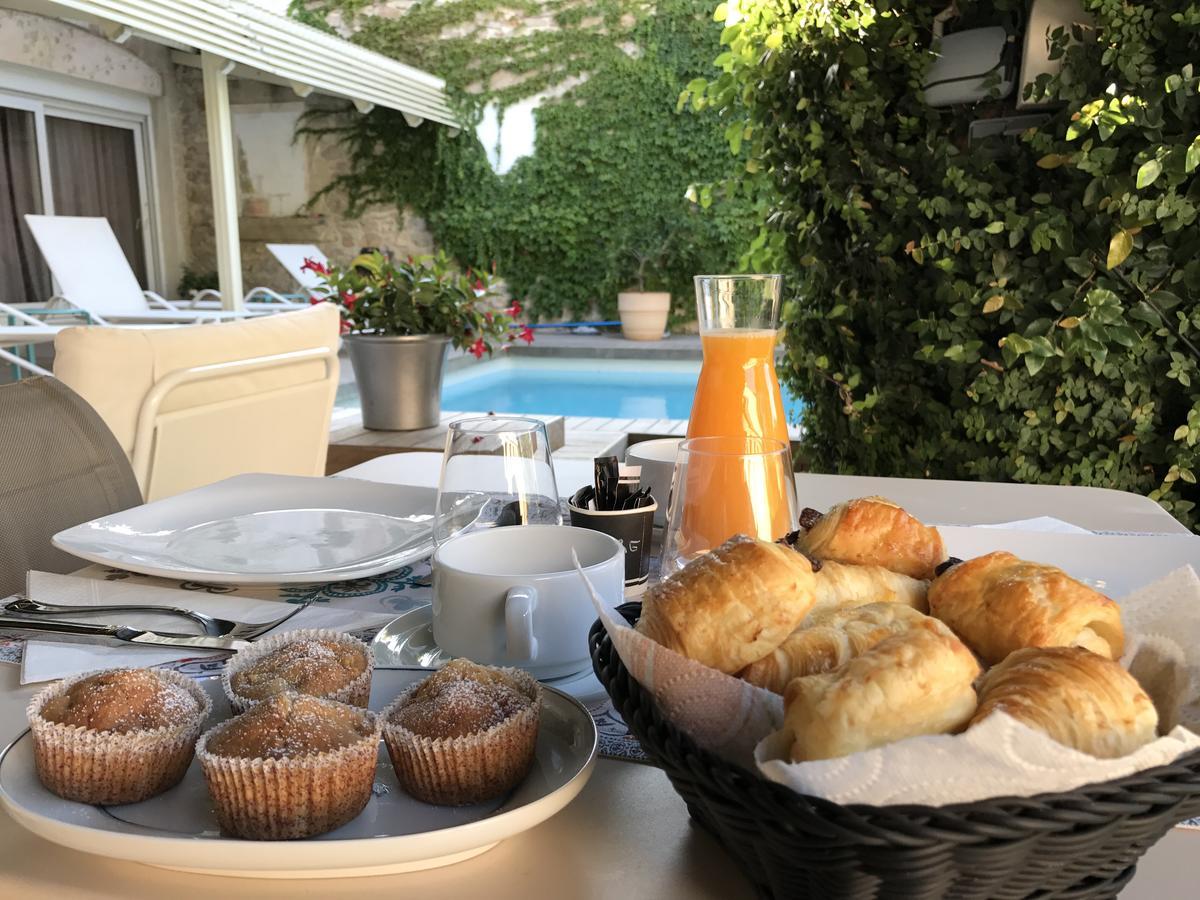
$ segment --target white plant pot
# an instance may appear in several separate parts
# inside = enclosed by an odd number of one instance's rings
[[[626,339],[647,341],[662,339],[671,307],[671,295],[667,292],[633,292],[618,293],[618,306],[623,335]]]

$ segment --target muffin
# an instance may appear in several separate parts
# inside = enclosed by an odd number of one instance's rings
[[[222,686],[235,712],[239,713],[272,696],[289,691],[367,708],[369,699],[373,658],[368,646],[349,635],[329,630],[307,630],[294,631],[260,641],[236,654],[229,662],[222,677]]]
[[[379,725],[376,715],[350,705],[290,692],[277,694],[254,705],[249,711],[215,726],[202,736],[195,747],[221,827],[235,836],[255,840],[283,840],[309,837],[333,830],[355,818],[370,800],[378,755]]]
[[[51,685],[34,696],[27,709],[39,779],[47,789],[66,799],[101,805],[132,803],[153,797],[180,782],[191,761],[195,742],[211,709],[211,700],[190,678],[168,670],[124,668],[87,673]]]
[[[481,666],[465,660],[455,660],[403,694],[382,714],[384,739],[401,785],[413,797],[425,802],[442,805],[461,805],[481,802],[503,795],[524,779],[532,764],[536,744],[541,702],[541,686],[524,671]]]

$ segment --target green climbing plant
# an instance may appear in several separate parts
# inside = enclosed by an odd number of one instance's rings
[[[360,44],[441,75],[466,129],[453,138],[445,127],[427,123],[411,129],[399,113],[381,108],[363,117],[336,110],[309,116],[302,130],[344,142],[352,170],[325,189],[346,192],[353,213],[375,204],[409,206],[425,219],[437,242],[464,265],[495,266],[515,296],[523,298],[536,317],[616,315],[616,293],[636,282],[641,259],[654,253],[653,282],[673,293],[675,318],[692,319],[691,275],[700,272],[734,269],[757,230],[754,204],[745,198],[719,204],[689,186],[732,172],[744,163],[729,156],[716,114],[696,116],[679,110],[676,101],[683,88],[706,71],[718,48],[718,36],[710,30],[708,0],[591,0],[456,0],[415,3],[404,15],[378,16],[360,0],[318,0],[293,7],[294,14],[323,28],[336,19]],[[536,110],[536,151],[498,175],[471,129],[489,103],[500,109],[548,91],[553,95]],[[542,18],[554,28],[524,27],[509,37],[490,36],[487,23],[495,17]]]
[[[1200,462],[1200,3],[1183,0],[1084,0],[1092,24],[1057,28],[1042,37],[1061,70],[1037,78],[1026,97],[1044,101],[1045,120],[1012,136],[969,140],[970,123],[1012,114],[1013,97],[934,109],[923,102],[923,77],[935,58],[934,17],[952,6],[947,31],[1023,16],[1024,1],[927,3],[916,0],[730,0],[715,11],[722,45],[716,74],[688,86],[684,103],[723,117],[731,149],[746,162],[736,188],[768,200],[763,248],[778,252],[796,289],[788,306],[786,379],[804,399],[805,452],[814,468],[842,472],[1094,485],[1146,493],[1184,521],[1195,525]]]

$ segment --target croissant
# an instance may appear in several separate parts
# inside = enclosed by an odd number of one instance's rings
[[[855,565],[823,560],[816,574],[816,601],[809,618],[830,609],[880,602],[900,603],[923,612],[927,611],[927,598],[928,582],[910,577],[878,565]]]
[[[980,705],[970,724],[976,724],[994,713],[1003,712],[1044,733],[1057,742],[1098,758],[1115,758],[1127,755],[1155,738],[1158,718],[1153,702],[1134,677],[1116,663],[1081,647],[1022,648],[986,673],[980,684]]]
[[[835,671],[793,679],[785,690],[785,728],[792,735],[791,757],[794,762],[841,757],[913,736],[956,731],[969,721],[978,704],[972,683],[981,670],[974,656],[944,624],[927,617],[904,632],[888,637]]]
[[[1054,567],[1022,560],[1007,552],[998,551],[958,564],[941,575],[930,586],[928,594],[930,613],[945,622],[988,664],[999,663],[1012,652],[1026,647],[1083,646],[1109,659],[1119,659],[1124,650],[1124,635],[1117,603]]]
[[[886,638],[902,632],[928,618],[913,608],[896,603],[881,602],[810,613],[803,626],[792,634],[777,648],[766,656],[744,668],[738,676],[749,682],[781,695],[793,678],[827,672],[864,653]]]
[[[943,542],[936,528],[924,525],[897,505],[881,497],[870,497],[852,500],[832,508],[803,534],[797,536],[797,548],[809,555],[822,560],[863,565],[878,565],[917,579],[933,579],[936,567],[946,558]]]
[[[810,562],[802,555],[780,545],[738,535],[645,592],[638,632],[695,661],[732,675],[777,647],[803,620],[814,603],[814,576]]]

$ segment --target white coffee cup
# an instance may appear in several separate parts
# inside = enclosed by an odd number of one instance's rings
[[[661,526],[665,524],[666,514],[674,467],[678,448],[684,438],[667,438],[640,442],[629,446],[626,455],[626,464],[641,466],[641,485],[650,487],[651,493],[658,505],[654,518],[654,523]]]
[[[555,678],[581,671],[590,665],[586,634],[597,617],[585,585],[574,566],[572,551],[605,604],[612,609],[623,601],[624,550],[619,541],[601,532],[569,526],[533,525],[494,528],[458,535],[440,546],[433,556],[433,636],[439,647],[454,657],[463,657],[482,664],[519,667],[542,679]]]

